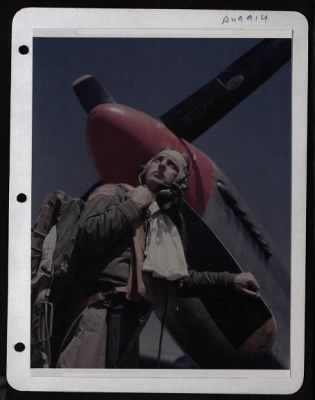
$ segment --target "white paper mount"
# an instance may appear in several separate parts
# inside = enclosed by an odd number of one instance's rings
[[[28,8],[17,13],[13,22],[12,53],[10,197],[9,262],[9,297],[7,367],[8,381],[15,389],[31,391],[130,392],[202,393],[241,393],[282,394],[296,392],[303,382],[304,352],[305,251],[306,151],[307,67],[307,22],[301,14],[291,12],[252,11],[149,10],[105,9],[44,9]],[[291,245],[291,356],[290,369],[282,370],[103,370],[30,369],[30,244],[32,189],[32,141],[33,47],[33,41],[35,37],[56,38],[127,38],[292,38],[292,175],[291,230],[292,234]]]

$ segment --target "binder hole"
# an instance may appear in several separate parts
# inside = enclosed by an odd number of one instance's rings
[[[27,200],[27,196],[23,193],[19,193],[17,196],[17,201],[21,203],[25,202]]]
[[[24,343],[19,342],[17,343],[16,343],[14,347],[15,351],[19,352],[23,352],[25,350],[25,346]]]
[[[20,54],[25,55],[29,53],[29,47],[25,45],[23,45],[19,47],[19,50]]]

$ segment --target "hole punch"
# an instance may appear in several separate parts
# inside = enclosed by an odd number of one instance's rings
[[[19,193],[17,196],[17,201],[21,203],[26,202],[27,198],[27,196],[23,193]]]
[[[19,52],[20,54],[25,55],[29,53],[29,47],[25,45],[23,45],[19,47]]]
[[[20,342],[16,343],[14,347],[15,351],[19,352],[23,352],[25,349],[25,345],[23,344],[25,343]]]

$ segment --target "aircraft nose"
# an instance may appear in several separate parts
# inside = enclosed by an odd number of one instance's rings
[[[100,104],[116,103],[114,99],[98,82],[92,75],[84,75],[79,78],[73,82],[72,86],[82,106],[88,114],[94,107]]]

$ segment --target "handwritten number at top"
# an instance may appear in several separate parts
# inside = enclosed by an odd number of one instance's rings
[[[268,16],[264,14],[257,15],[251,14],[249,14],[245,16],[241,15],[237,17],[233,17],[225,16],[222,21],[222,24],[238,23],[249,22],[267,22]]]

